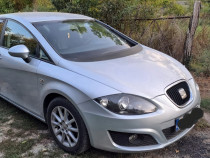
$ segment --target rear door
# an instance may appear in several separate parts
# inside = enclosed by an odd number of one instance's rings
[[[33,112],[37,105],[38,93],[37,80],[38,82],[37,73],[37,68],[40,62],[40,61],[37,57],[37,49],[39,48],[37,40],[33,36],[28,29],[18,22],[13,20],[8,20],[2,37],[0,49],[1,58],[0,61],[0,94],[23,108]],[[20,44],[24,44],[29,48],[30,52],[31,62],[27,63],[20,58],[10,56],[8,52],[9,48]]]

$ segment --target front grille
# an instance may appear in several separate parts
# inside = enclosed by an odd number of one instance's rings
[[[175,126],[174,126],[167,128],[161,131],[163,132],[165,136],[168,140],[173,138],[180,134],[183,130],[175,131]]]
[[[126,146],[130,147],[135,146],[145,146],[154,145],[158,144],[156,140],[150,135],[146,134],[142,134],[128,133],[123,133],[119,132],[109,131],[111,137],[113,141],[117,144],[121,146]],[[133,135],[134,139],[131,139]]]
[[[166,92],[169,97],[178,105],[181,106],[185,104],[185,103],[189,101],[190,97],[190,90],[188,84],[184,81],[182,82],[181,82],[168,89]],[[182,88],[184,89],[187,95],[188,96],[184,99],[182,99],[181,95],[179,93],[179,89],[183,89]]]

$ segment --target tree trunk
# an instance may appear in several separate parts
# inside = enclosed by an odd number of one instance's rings
[[[37,0],[33,0],[33,5],[32,3],[33,8],[33,12],[37,12]]]
[[[191,57],[192,46],[193,42],[193,38],[195,34],[197,26],[198,26],[199,19],[199,15],[201,7],[201,2],[199,1],[197,1],[194,3],[194,7],[193,14],[190,20],[189,29],[188,28],[185,44],[184,53],[183,64],[187,67],[189,67],[189,64]]]

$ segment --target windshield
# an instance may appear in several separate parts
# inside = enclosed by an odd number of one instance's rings
[[[97,52],[98,54],[102,54],[106,52],[113,51],[117,51],[131,47],[126,41],[121,38],[116,34],[107,28],[97,22],[93,21],[54,21],[52,22],[45,22],[35,23],[34,25],[46,39],[57,52],[58,53],[62,56],[67,57],[71,55],[72,54],[76,55],[75,54],[79,53],[81,57],[81,53],[84,54],[88,52]]]

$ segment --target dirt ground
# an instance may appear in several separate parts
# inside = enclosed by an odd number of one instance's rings
[[[0,98],[0,126],[1,124],[0,133],[0,158],[10,158],[29,157],[33,158],[52,157],[54,158],[58,157],[65,158],[75,157],[98,158],[114,157],[125,158],[139,158],[144,157],[153,158],[165,157],[167,158],[172,157],[176,158],[180,157],[205,158],[210,157],[210,114],[208,110],[206,110],[205,115],[203,119],[199,121],[195,128],[188,134],[183,138],[177,142],[163,149],[150,152],[135,154],[117,154],[99,150],[92,148],[85,153],[78,156],[73,156],[68,154],[64,152],[60,149],[58,147],[52,139],[49,133],[48,134],[47,126],[43,123],[22,111],[5,101]]]
[[[194,77],[200,88],[201,96],[203,98],[209,98],[210,96],[210,77],[198,77],[194,76]]]

